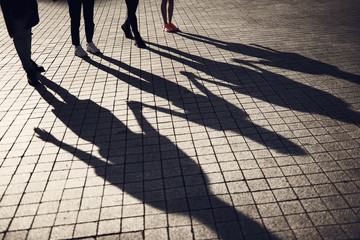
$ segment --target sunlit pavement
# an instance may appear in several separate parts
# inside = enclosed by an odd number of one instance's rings
[[[109,0],[96,1],[94,42],[103,52],[85,59],[76,57],[71,42],[67,2],[39,0],[40,24],[33,29],[33,59],[46,68],[39,86],[33,89],[28,83],[1,16],[0,23],[0,122],[0,238],[5,239],[283,239],[360,239],[360,233],[360,28],[359,1],[261,0],[257,1],[225,0],[175,1],[174,23],[182,30],[176,34],[163,32],[159,0],[141,0],[137,13],[141,35],[148,45],[147,49],[138,49],[131,40],[125,38],[120,27],[126,16],[125,1]],[[82,25],[81,38],[85,48],[85,33]]]

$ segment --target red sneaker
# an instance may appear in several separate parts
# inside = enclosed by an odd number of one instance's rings
[[[169,32],[173,31],[170,24],[168,23],[169,24],[164,24],[163,26],[163,30],[167,32]]]
[[[172,23],[168,23],[170,26],[173,32],[174,31],[178,31],[180,29],[177,27]]]

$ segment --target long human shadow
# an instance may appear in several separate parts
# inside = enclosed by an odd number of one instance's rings
[[[209,37],[187,32],[178,32],[178,34],[190,40],[197,41],[212,45],[220,49],[234,52],[248,56],[260,58],[260,61],[247,61],[250,63],[262,64],[263,65],[305,73],[315,75],[326,75],[342,79],[353,83],[360,84],[360,76],[358,75],[343,71],[337,67],[323,62],[306,57],[296,53],[284,52],[256,44],[244,45],[246,44],[228,42],[211,38]]]
[[[322,115],[330,118],[353,124],[359,124],[360,114],[349,108],[349,104],[329,93],[309,86],[291,79],[285,76],[267,70],[251,62],[238,59],[233,59],[234,64],[221,62],[205,58],[170,47],[148,42],[148,50],[159,55],[179,62],[204,73],[221,81],[207,80],[207,81],[215,84],[227,87],[239,93],[248,95],[266,102],[297,111],[314,114]],[[237,77],[227,77],[223,74],[229,71]]]
[[[80,138],[98,147],[101,158],[56,138],[52,134],[38,128],[34,128],[38,137],[57,146],[73,155],[95,169],[96,174],[120,189],[126,194],[130,195],[144,203],[169,214],[178,214],[188,216],[192,222],[192,227],[200,223],[211,229],[219,239],[242,239],[246,236],[258,237],[256,239],[276,239],[278,238],[257,222],[240,212],[231,204],[227,203],[211,192],[208,178],[199,165],[168,138],[160,134],[147,120],[142,114],[143,108],[140,102],[129,102],[128,105],[141,129],[141,133],[135,133],[130,129],[110,111],[90,99],[81,100],[57,84],[44,77],[41,85],[36,88],[38,92],[47,103],[53,107],[53,113],[63,124]],[[246,181],[240,181],[235,184],[242,184],[238,192],[249,192]],[[58,95],[62,100],[58,99],[54,94]],[[192,228],[192,232],[198,233]],[[237,195],[234,191],[233,195]]]
[[[302,148],[286,138],[278,134],[251,122],[248,118],[246,113],[231,103],[213,94],[211,95],[211,99],[207,96],[191,92],[190,90],[180,85],[170,81],[164,78],[136,68],[102,54],[97,55],[97,56],[123,69],[128,71],[139,78],[127,74],[104,65],[89,58],[83,60],[96,67],[118,78],[118,79],[142,90],[168,100],[178,107],[184,110],[185,114],[179,113],[172,110],[171,114],[178,116],[201,125],[222,131],[232,131],[237,133],[256,142],[276,151],[283,154],[300,155],[305,155],[306,153]],[[214,113],[208,113],[208,116],[204,116],[200,109],[214,108]],[[191,99],[196,99],[196,102],[184,102],[184,98]],[[228,119],[235,119],[236,125],[230,123]],[[223,110],[221,115],[215,113],[217,109]],[[197,103],[197,107],[193,106]],[[166,111],[164,108],[162,111]]]

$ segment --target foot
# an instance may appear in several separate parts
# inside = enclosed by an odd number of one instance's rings
[[[33,68],[34,68],[36,72],[41,73],[41,72],[45,72],[45,71],[44,67],[40,66],[38,66],[32,59],[31,62],[33,66]]]
[[[169,23],[165,24],[163,26],[163,31],[168,32],[172,32],[172,29]]]
[[[179,30],[178,26],[177,28],[173,23],[168,23],[163,25],[163,30],[167,32],[175,32]]]
[[[75,47],[75,55],[82,58],[88,56],[84,49],[83,49],[81,45],[79,45]]]
[[[32,69],[27,71],[27,76],[29,85],[34,86],[32,87],[36,87],[39,83],[37,76],[37,73],[35,69]]]
[[[173,32],[179,31],[179,28],[177,27],[172,23],[167,23],[169,24],[171,29],[172,29],[172,33]]]
[[[137,38],[135,40],[135,46],[137,46],[139,48],[147,48],[146,44],[145,43],[142,39],[141,37]]]
[[[124,32],[126,38],[131,39],[135,38],[134,37],[132,34],[130,27],[128,24],[123,24],[121,27]]]
[[[87,42],[87,51],[93,54],[99,53],[100,51],[94,44],[93,42],[89,42],[88,44]]]

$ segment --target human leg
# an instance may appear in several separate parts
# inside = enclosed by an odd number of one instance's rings
[[[168,0],[162,0],[161,5],[161,12],[163,20],[163,30],[167,32],[171,32],[172,30],[172,29],[168,21],[167,14],[167,6]]]
[[[161,12],[163,20],[163,24],[166,25],[168,23],[167,20],[167,1],[169,0],[162,0],[161,5]]]
[[[34,63],[36,63],[31,60],[31,44],[32,36],[31,29],[26,29],[24,28],[25,24],[21,23],[16,23],[14,29],[13,40],[15,48],[22,64],[24,70],[25,70],[27,74],[28,82],[31,86],[35,86],[38,85],[37,73],[35,68]]]
[[[121,27],[124,32],[126,38],[131,39],[135,38],[134,37],[131,31],[130,25],[128,21],[126,20],[124,24]]]
[[[21,34],[19,31],[19,34],[17,33],[14,34],[13,39],[14,45],[21,62],[24,69],[26,71],[33,69],[33,65],[31,61],[31,30],[25,30],[25,28]]]
[[[169,18],[168,22],[171,23],[172,21],[173,12],[174,8],[174,0],[168,0],[168,20]]]
[[[127,18],[124,24],[132,26],[131,27],[131,29],[135,37],[136,38],[140,37],[140,34],[138,30],[138,26],[137,22],[136,11],[138,6],[139,0],[125,0],[127,8]]]
[[[81,8],[82,0],[68,0],[69,9],[69,13],[71,20],[71,33],[72,43],[75,47],[75,55],[79,57],[85,57],[88,55],[87,54],[82,47],[80,43],[80,36],[79,32],[81,16]]]
[[[169,21],[168,22],[173,32],[176,31],[180,30],[179,29],[179,28],[175,26],[172,22],[173,13],[174,7],[174,0],[167,0],[169,1],[168,10],[168,17]]]
[[[100,51],[95,45],[93,42],[94,28],[95,27],[93,19],[94,15],[94,0],[82,0],[83,4],[84,18],[85,25],[86,39],[87,41],[86,50],[94,54],[100,52]]]
[[[139,0],[125,0],[127,7],[127,18],[124,24],[126,27],[126,25],[130,25],[135,38],[135,45],[139,47],[140,48],[146,48],[146,45],[142,39],[138,30],[138,26],[137,22],[136,11],[138,6]]]
[[[121,25],[121,29],[124,31],[125,35],[125,37],[130,39],[134,39],[134,37],[132,33],[131,32],[130,22],[129,17],[129,12],[132,12],[132,9],[135,7],[132,5],[137,3],[134,3],[130,0],[125,0],[126,5],[127,13],[126,19],[123,25]],[[135,8],[135,10],[137,6],[136,4]]]
[[[87,42],[92,42],[93,38],[94,30],[94,23],[93,19],[94,13],[94,0],[83,0],[83,4],[84,20],[85,26],[86,38]]]
[[[161,11],[164,23],[163,28],[164,31],[169,32],[173,32],[179,30],[172,22],[172,19],[174,7],[174,0],[162,0],[161,7]]]
[[[71,30],[72,44],[75,46],[79,46],[80,44],[80,39],[79,32],[81,13],[81,0],[68,0],[69,9],[69,13],[71,20]]]

